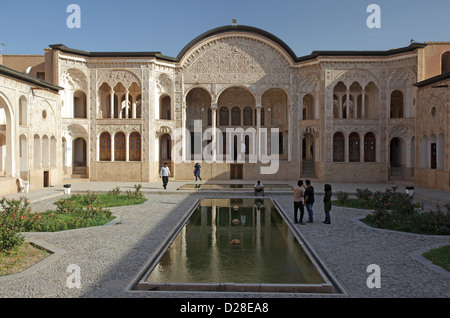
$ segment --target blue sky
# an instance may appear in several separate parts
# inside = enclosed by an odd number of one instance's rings
[[[426,1],[410,0],[340,0],[317,0],[313,1],[289,0],[174,0],[170,1],[136,0],[121,1],[113,0],[22,0],[11,1],[1,0],[0,5],[0,42],[7,43],[3,50],[3,54],[43,54],[45,48],[52,44],[62,44],[75,49],[93,51],[158,51],[167,56],[176,57],[183,47],[200,34],[217,27],[231,24],[233,18],[238,19],[238,24],[251,26],[263,29],[280,38],[299,56],[309,55],[313,50],[384,50],[408,46],[412,38],[417,42],[440,41],[450,41],[450,0],[430,0]],[[370,13],[366,12],[367,6],[373,3],[381,7],[381,29],[369,29],[365,23]],[[66,12],[68,5],[74,3],[81,7],[81,29],[71,29],[66,26],[66,21],[70,14]]]

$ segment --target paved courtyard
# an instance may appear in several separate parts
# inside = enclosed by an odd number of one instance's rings
[[[187,182],[171,182],[165,192],[160,183],[143,183],[142,190],[149,200],[140,206],[112,208],[117,221],[105,226],[52,233],[25,233],[28,239],[53,251],[52,256],[20,274],[0,278],[0,297],[36,298],[41,297],[93,298],[108,297],[133,298],[159,298],[163,297],[178,298],[202,297],[227,298],[256,298],[275,297],[284,298],[307,297],[368,297],[413,298],[419,297],[448,298],[450,294],[450,274],[422,258],[420,253],[433,247],[450,244],[450,237],[417,235],[369,228],[357,220],[370,212],[361,210],[333,207],[330,226],[323,224],[323,208],[322,204],[323,184],[314,184],[317,195],[314,207],[316,223],[294,226],[345,290],[345,294],[322,295],[288,294],[172,292],[139,291],[129,290],[130,285],[149,258],[168,237],[180,221],[200,198],[253,197],[252,193],[192,191],[180,191],[176,189]],[[55,187],[32,191],[26,195],[32,203],[32,209],[41,211],[51,207],[56,198],[64,196],[62,184]],[[133,188],[133,183],[108,183],[78,182],[72,184],[72,191],[109,191],[118,186],[124,191]],[[449,193],[416,187],[415,198],[424,201],[428,207],[449,202]],[[267,198],[274,199],[288,216],[293,218],[291,192],[279,192],[266,193]],[[332,186],[334,192],[341,190],[353,193],[358,188],[369,188],[373,190],[384,190],[393,185],[385,184],[337,184]],[[366,282],[369,275],[366,271],[369,264],[378,264],[381,270],[381,288],[368,289]],[[70,274],[67,269],[70,264],[77,264],[81,270],[81,288],[67,288],[67,280]],[[18,198],[21,194],[12,194],[9,198]],[[293,185],[295,182],[275,182]],[[399,186],[400,191],[404,191],[404,186]]]

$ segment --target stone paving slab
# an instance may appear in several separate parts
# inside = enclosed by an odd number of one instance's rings
[[[248,194],[208,193],[182,193],[175,190],[182,182],[170,182],[168,191],[164,191],[159,183],[143,184],[143,191],[150,200],[139,206],[112,208],[114,215],[121,219],[121,224],[53,233],[25,233],[28,239],[46,243],[57,248],[60,253],[58,257],[40,264],[29,274],[13,277],[0,277],[0,297],[41,298],[47,297],[88,298],[114,297],[127,298],[187,298],[191,297],[238,298],[255,298],[335,297],[330,295],[229,293],[165,292],[144,292],[127,290],[128,286],[148,259],[169,236],[179,222],[199,199],[206,197],[242,197]],[[333,207],[331,214],[332,221],[330,225],[322,224],[323,208],[321,201],[321,184],[316,184],[317,198],[314,207],[316,222],[312,224],[294,225],[296,229],[350,294],[341,297],[398,297],[402,298],[433,297],[449,298],[450,294],[450,278],[417,260],[416,254],[439,244],[450,244],[450,236],[428,236],[372,229],[361,224],[357,219],[370,213],[362,210]],[[57,192],[63,196],[62,187],[51,190],[29,192],[34,210],[42,210],[52,205],[56,198],[45,198]],[[366,270],[370,264],[378,264],[381,270],[381,289],[368,289],[366,282],[369,275]],[[287,215],[293,217],[292,195],[272,193],[265,196],[275,200]],[[67,280],[70,274],[66,270],[70,264],[77,264],[81,269],[81,289],[67,288]],[[118,184],[112,183],[83,183],[73,184],[74,190],[109,191]],[[447,196],[439,192],[424,190],[428,198],[445,201]],[[352,185],[336,185],[333,189],[351,189]],[[133,184],[120,183],[120,187],[125,191],[127,187],[133,188]],[[390,185],[375,185],[380,189],[384,189]]]

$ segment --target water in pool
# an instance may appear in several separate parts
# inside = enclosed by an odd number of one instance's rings
[[[203,199],[188,221],[162,256],[145,281],[147,283],[183,286],[193,284],[270,284],[285,284],[289,285],[306,284],[326,284],[323,276],[298,241],[270,199]]]

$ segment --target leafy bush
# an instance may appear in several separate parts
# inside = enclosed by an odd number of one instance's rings
[[[135,191],[133,192],[129,190],[126,193],[126,194],[129,199],[133,199],[137,201],[141,200],[143,198],[143,194],[140,189],[142,188],[142,185],[140,184],[136,185],[134,185]]]
[[[356,195],[358,199],[366,200],[370,200],[372,198],[373,192],[370,190],[366,188],[367,189],[358,189],[360,188],[356,189]]]
[[[107,193],[117,196],[120,195],[121,192],[120,187],[116,186],[116,188]]]
[[[21,233],[24,227],[24,223],[29,222],[30,218],[30,212],[29,203],[26,198],[21,198],[18,200],[2,198],[0,202],[1,206],[0,217],[0,251],[4,252],[8,251],[24,242],[24,239]]]
[[[349,193],[347,192],[341,191],[337,191],[335,195],[336,195],[338,202],[343,205],[345,204],[349,197]]]
[[[375,192],[373,196],[373,205],[375,211],[362,221],[374,227],[414,233],[420,234],[437,235],[450,235],[450,212],[444,212],[438,205],[435,210],[424,212],[423,207],[420,203],[413,203],[412,197],[406,194],[397,192],[397,187],[393,187],[383,192]]]

